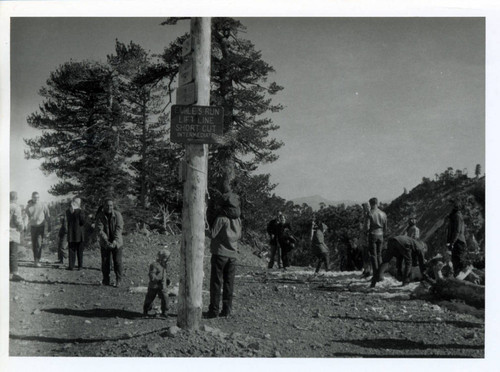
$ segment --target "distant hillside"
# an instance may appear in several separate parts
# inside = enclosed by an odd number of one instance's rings
[[[313,195],[315,196],[302,197],[290,200],[294,203],[301,206],[304,203],[311,207],[315,211],[320,210],[321,203],[323,203],[327,206],[336,206],[342,204],[348,206],[358,204],[357,202],[349,200],[336,201],[332,201],[324,198],[318,195]]]
[[[449,199],[459,199],[464,206],[463,210],[464,220],[466,227],[466,237],[469,250],[479,248],[484,255],[485,217],[485,178],[474,179],[460,175],[449,179],[433,181],[426,179],[419,185],[409,192],[400,196],[394,200],[385,209],[388,216],[390,236],[398,235],[404,232],[408,224],[408,219],[411,214],[415,214],[417,218],[417,225],[421,231],[421,237],[429,246],[428,256],[432,256],[437,253],[446,253],[445,247],[446,243],[447,219],[451,209]]]

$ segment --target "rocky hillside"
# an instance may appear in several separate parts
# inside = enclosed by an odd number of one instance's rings
[[[485,204],[485,178],[473,179],[466,176],[461,176],[446,180],[430,181],[428,179],[409,192],[395,199],[385,210],[388,216],[390,235],[398,235],[404,232],[407,226],[410,215],[416,215],[417,225],[420,229],[422,239],[427,242],[429,249],[428,256],[433,256],[438,253],[445,254],[447,223],[447,217],[451,210],[450,200],[459,199],[464,207],[462,211],[466,228],[466,236],[468,248],[471,254],[471,260],[476,261],[484,260]]]

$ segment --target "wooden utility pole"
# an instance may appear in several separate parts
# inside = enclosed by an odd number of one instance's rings
[[[198,329],[200,324],[202,311],[203,264],[205,241],[205,215],[208,163],[208,144],[186,144],[185,149],[186,179],[184,183],[182,228],[181,257],[177,326],[186,329]],[[209,105],[210,101],[211,18],[191,18],[191,41],[194,52],[193,58],[194,68],[194,81],[196,85],[196,100],[198,105]]]

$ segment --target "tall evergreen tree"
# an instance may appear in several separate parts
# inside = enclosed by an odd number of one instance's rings
[[[240,37],[240,33],[246,29],[241,22],[231,18],[212,18],[211,104],[224,107],[224,143],[210,146],[210,170],[209,185],[213,187],[223,178],[233,179],[238,172],[250,172],[256,170],[259,164],[273,161],[277,159],[275,152],[283,144],[270,136],[271,132],[279,129],[266,114],[280,111],[283,107],[272,102],[272,97],[283,88],[274,82],[268,82],[268,78],[274,71],[273,67],[263,61],[261,52],[256,49],[253,43]],[[177,69],[182,62],[181,53],[181,45],[188,35],[184,35],[172,43],[163,53],[164,71],[171,71],[172,68]],[[173,24],[178,19],[170,19],[163,24]]]
[[[157,64],[153,60],[150,54],[139,45],[130,41],[128,46],[116,40],[115,54],[108,56],[108,62],[117,73],[117,79],[121,85],[122,106],[128,135],[124,150],[129,158],[128,166],[136,181],[136,192],[139,202],[139,207],[145,209],[153,202],[158,202],[159,196],[157,190],[175,188],[180,187],[171,183],[172,173],[177,171],[177,166],[171,160],[180,157],[175,155],[179,151],[178,147],[168,145],[167,128],[163,111],[168,100],[168,83],[172,81],[173,76],[166,75],[163,79],[153,80],[147,80]],[[166,196],[160,192],[161,196]]]
[[[112,97],[112,71],[105,65],[88,61],[81,62],[67,62],[51,73],[46,85],[39,92],[44,99],[37,112],[30,115],[27,120],[31,127],[42,130],[42,136],[24,140],[29,149],[24,154],[29,159],[43,159],[41,169],[46,174],[54,173],[61,180],[48,191],[54,195],[80,194],[91,204],[98,204],[98,198],[107,193],[123,194],[128,192],[129,184],[127,173],[122,169],[123,155],[118,151],[123,133],[121,124],[122,114],[119,100]]]

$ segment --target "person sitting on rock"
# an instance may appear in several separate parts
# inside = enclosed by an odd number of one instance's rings
[[[167,266],[170,256],[170,251],[163,249],[158,252],[156,261],[150,264],[148,276],[149,278],[148,291],[147,291],[143,307],[143,312],[144,316],[148,316],[149,311],[151,311],[153,302],[157,295],[160,299],[161,303],[161,316],[167,317],[168,305],[168,294],[167,289],[170,281],[167,277]]]
[[[382,263],[377,271],[375,272],[371,282],[371,287],[375,287],[377,282],[382,281],[384,272],[388,269],[390,261],[396,256],[398,263],[398,277],[402,277],[402,286],[409,285],[412,267],[412,262],[415,258],[417,261],[423,278],[427,280],[426,270],[424,260],[424,255],[427,249],[427,245],[423,242],[404,235],[389,238],[387,245],[387,249],[383,252]],[[401,263],[405,265],[405,269],[402,273],[402,267]]]

